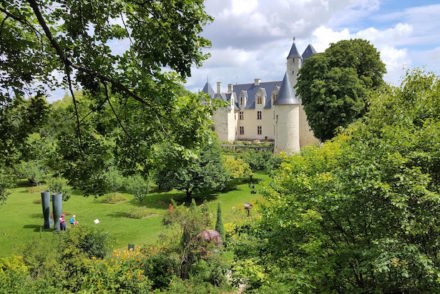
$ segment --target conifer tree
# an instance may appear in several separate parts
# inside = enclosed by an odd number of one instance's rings
[[[223,226],[222,218],[221,207],[220,203],[218,203],[217,218],[215,228],[217,232],[221,235],[223,242],[225,241],[224,224]]]

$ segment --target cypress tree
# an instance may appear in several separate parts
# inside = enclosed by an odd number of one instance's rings
[[[215,228],[217,232],[221,235],[223,242],[225,241],[225,237],[224,228],[222,220],[221,208],[220,203],[218,203],[217,218]]]

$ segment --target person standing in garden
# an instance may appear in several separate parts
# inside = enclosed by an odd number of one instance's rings
[[[60,228],[62,231],[66,231],[66,225],[64,216],[66,215],[62,214],[60,218]]]

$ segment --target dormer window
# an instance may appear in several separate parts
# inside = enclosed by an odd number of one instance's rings
[[[257,99],[257,104],[262,104],[262,99],[263,101],[262,96],[258,96]]]
[[[242,106],[244,103],[244,97],[240,97],[240,105]]]

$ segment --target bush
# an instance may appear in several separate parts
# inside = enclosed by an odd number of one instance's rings
[[[110,204],[115,204],[123,202],[128,201],[128,198],[124,195],[117,193],[112,193],[114,194],[107,195],[102,197],[100,201],[103,203]]]
[[[141,219],[153,216],[155,215],[150,210],[146,208],[141,207],[139,208],[135,208],[130,211],[127,215],[128,215],[128,217],[136,219]]]
[[[248,150],[248,151],[241,153],[240,154],[240,158],[249,165],[253,172],[254,171],[262,171],[266,170],[267,166],[267,164],[271,159],[273,155],[272,152],[268,151],[262,151]]]
[[[191,269],[190,274],[191,279],[194,280],[207,283],[209,283],[214,286],[219,287],[227,285],[227,280],[226,275],[230,266],[224,261],[224,257],[220,255],[215,255],[208,259],[201,259],[197,261]]]
[[[0,293],[27,293],[24,291],[24,287],[28,282],[28,268],[23,261],[24,260],[20,257],[13,256],[15,257],[0,258]]]
[[[22,162],[16,166],[16,169],[19,176],[22,177],[26,178],[30,183],[37,186],[43,181],[44,181],[47,176],[47,169],[41,162],[37,160],[32,160],[34,161]]]
[[[125,181],[126,190],[133,195],[136,202],[141,203],[145,198],[149,192],[149,182],[139,175],[135,175],[127,178]]]
[[[123,185],[124,181],[124,179],[120,172],[114,167],[111,167],[104,175],[104,176],[107,188],[108,186],[109,191],[114,193],[121,189]]]
[[[225,167],[227,173],[230,177],[231,178],[235,180],[243,180],[243,179],[247,180],[253,173],[248,163],[243,160],[244,159],[238,158],[237,159],[232,156],[224,156],[223,159],[223,164]]]
[[[63,254],[86,254],[88,258],[98,258],[102,259],[106,256],[110,249],[110,239],[108,233],[107,233],[95,228],[90,228],[81,226],[72,230],[68,230],[66,234],[63,234],[62,241],[60,245]]]
[[[7,198],[8,197],[10,193],[7,189],[11,187],[13,181],[12,180],[10,175],[5,170],[1,169],[0,170],[0,205],[5,203]]]
[[[142,263],[143,261],[143,257],[138,250],[133,251],[121,250],[116,250],[111,258],[103,260],[89,260],[87,264],[87,273],[83,276],[82,281],[81,290],[87,292],[93,293],[97,292],[102,293],[150,293],[151,289],[151,282],[146,275],[144,275]]]
[[[49,191],[53,194],[62,194],[63,201],[65,201],[69,200],[72,192],[72,190],[68,183],[66,179],[59,177],[54,177],[49,180],[48,187]]]
[[[178,260],[171,255],[167,253],[161,253],[154,255],[147,259],[144,264],[144,274],[151,280],[154,289],[162,289],[168,286],[175,275],[178,274]]]

